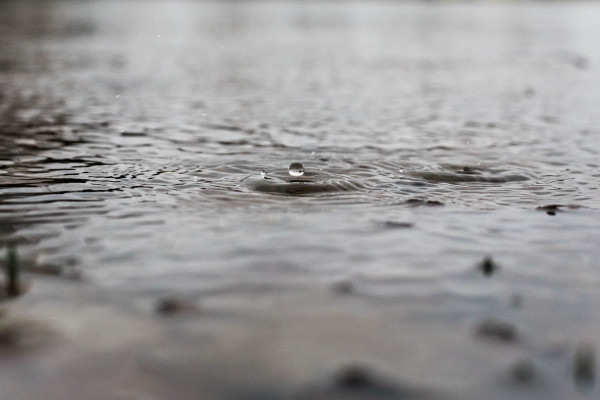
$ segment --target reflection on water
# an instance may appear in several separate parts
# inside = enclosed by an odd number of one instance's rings
[[[556,318],[596,319],[600,229],[597,225],[599,191],[598,96],[600,89],[598,47],[600,7],[594,4],[467,4],[244,2],[49,2],[1,2],[0,7],[0,116],[0,237],[3,244],[16,244],[32,265],[79,269],[94,283],[146,294],[176,291],[203,298],[250,298],[264,294],[281,295],[292,289],[341,284],[358,298],[401,301],[408,298],[438,304],[452,315],[501,313],[514,294],[566,311]],[[488,254],[502,266],[482,285],[476,265]]]

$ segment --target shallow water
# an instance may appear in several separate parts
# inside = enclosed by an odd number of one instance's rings
[[[419,319],[431,314],[469,323],[488,316],[509,319],[535,335],[570,324],[584,337],[594,337],[585,326],[598,326],[600,298],[599,242],[600,150],[598,139],[600,5],[595,3],[441,4],[390,2],[154,2],[0,2],[0,115],[0,238],[4,244],[14,243],[34,270],[76,269],[96,285],[144,296],[173,293],[242,310],[317,288],[348,288],[365,303],[401,304]],[[498,273],[486,279],[475,266],[488,254],[501,265]],[[291,162],[302,162],[307,172],[298,179],[286,171]],[[510,311],[514,295],[522,299],[525,312]],[[536,209],[553,203],[570,207]]]

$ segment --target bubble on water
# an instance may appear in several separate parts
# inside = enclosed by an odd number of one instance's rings
[[[261,169],[261,177],[264,179],[266,179],[267,172],[263,169],[262,171]]]
[[[294,162],[290,164],[289,169],[288,171],[291,176],[295,177],[299,177],[303,175],[304,175],[305,170],[302,164],[298,162]]]

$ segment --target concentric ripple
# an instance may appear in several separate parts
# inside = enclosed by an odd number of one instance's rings
[[[244,185],[254,191],[265,193],[287,195],[304,195],[337,192],[344,192],[355,191],[365,189],[365,186],[360,182],[342,175],[334,174],[321,171],[313,171],[307,170],[301,177],[295,177],[290,175],[285,171],[276,171],[271,173],[251,175],[243,180]]]

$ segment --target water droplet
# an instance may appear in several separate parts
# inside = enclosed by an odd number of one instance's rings
[[[261,169],[261,177],[264,179],[266,179],[267,172],[263,169],[262,171]]]
[[[294,162],[290,164],[289,169],[288,171],[291,176],[295,177],[299,177],[303,175],[304,175],[305,170],[302,164],[298,162]]]

